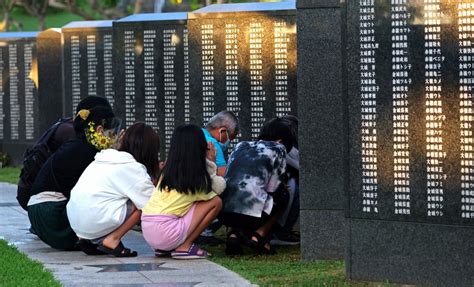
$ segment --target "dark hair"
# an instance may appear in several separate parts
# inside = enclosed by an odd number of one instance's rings
[[[266,122],[262,127],[259,135],[258,140],[270,141],[274,141],[281,140],[281,142],[285,147],[288,153],[292,148],[295,140],[290,127],[286,121],[282,119],[277,117]]]
[[[190,193],[193,194],[198,191],[211,192],[211,181],[206,166],[207,144],[203,131],[198,126],[191,124],[186,124],[177,127],[174,131],[171,141],[170,148],[162,176],[161,188],[175,189],[177,192],[186,194]]]
[[[76,115],[80,110],[85,109],[91,109],[96,106],[105,106],[111,108],[111,106],[107,99],[103,97],[97,96],[88,96],[81,100],[78,104],[76,108]]]
[[[293,135],[294,141],[293,145],[297,148],[298,148],[298,127],[299,121],[297,117],[293,115],[284,115],[286,116],[282,116],[281,118],[284,122],[288,124]]]
[[[112,123],[114,118],[114,114],[110,106],[95,106],[89,110],[89,114],[88,114],[86,119],[84,119],[78,115],[74,118],[74,128],[77,136],[82,137],[86,137],[84,132],[86,128],[87,129],[90,122],[94,122],[95,126],[102,125],[104,129],[108,129],[112,128]]]
[[[159,170],[159,160],[158,156],[160,148],[160,144],[159,135],[154,131],[152,127],[142,122],[137,122],[128,128],[124,134],[123,141],[119,150],[130,153],[134,157],[136,161],[144,165],[147,169],[148,174],[153,178],[157,177]]]

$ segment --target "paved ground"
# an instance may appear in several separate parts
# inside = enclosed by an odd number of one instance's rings
[[[80,252],[63,252],[55,250],[44,244],[35,236],[28,232],[29,222],[26,212],[18,205],[15,198],[17,186],[0,182],[0,238],[8,241],[30,257],[43,263],[46,268],[53,272],[54,276],[66,286],[213,286],[247,286],[251,284],[238,275],[222,267],[207,260],[190,260],[184,261],[156,258],[144,240],[139,232],[131,231],[123,241],[125,246],[138,251],[139,255],[135,258],[116,258],[109,256],[88,256]]]

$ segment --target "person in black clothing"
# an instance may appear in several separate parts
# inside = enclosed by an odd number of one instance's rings
[[[300,243],[299,233],[293,230],[298,220],[300,210],[299,189],[299,155],[298,132],[298,125],[299,123],[298,118],[292,115],[286,115],[280,118],[290,127],[293,138],[293,148],[287,153],[286,160],[287,163],[286,170],[288,177],[288,181],[287,185],[289,194],[289,203],[279,220],[272,230],[272,240],[269,242],[273,245],[296,245]]]
[[[31,197],[28,203],[28,215],[32,226],[40,239],[54,248],[64,250],[73,250],[77,248],[76,244],[78,240],[76,235],[71,228],[67,217],[66,206],[70,196],[70,192],[87,166],[93,161],[96,153],[102,149],[109,148],[115,142],[120,126],[110,106],[97,106],[89,110],[85,109],[80,110],[74,120],[75,138],[61,145],[57,151],[47,160],[36,177],[31,190]]]
[[[74,138],[76,133],[75,132],[73,123],[74,121],[72,117],[70,118],[66,118],[62,120],[54,134],[51,137],[47,143],[47,145],[51,154],[57,151],[60,146],[64,143]],[[22,208],[27,211],[27,205],[29,200],[31,196],[31,188],[35,178],[38,174],[30,174],[27,180],[24,176],[20,176],[18,184],[17,195],[17,200]],[[76,109],[76,114],[83,109],[90,109],[96,106],[103,106],[110,107],[110,105],[106,98],[101,97],[97,96],[88,96],[79,102]],[[22,168],[22,174],[24,171]]]
[[[229,157],[225,178],[226,182],[226,191],[221,195],[224,205],[218,219],[230,229],[226,243],[226,255],[236,255],[243,254],[242,243],[251,247],[259,254],[275,254],[275,250],[269,242],[272,228],[276,225],[278,220],[288,206],[289,194],[286,186],[288,178],[286,171],[287,166],[286,159],[287,153],[293,148],[294,140],[290,127],[280,118],[275,118],[266,122],[262,127],[257,141],[241,141],[234,149]]]

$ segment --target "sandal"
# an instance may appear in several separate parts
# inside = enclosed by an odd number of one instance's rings
[[[232,229],[228,234],[226,242],[225,254],[230,256],[237,255],[244,255],[240,240],[241,235],[239,231],[235,229]],[[230,236],[235,235],[232,237]]]
[[[196,244],[193,243],[188,250],[189,251],[172,251],[171,253],[171,257],[175,259],[204,259],[212,255],[208,253],[208,252],[204,250],[199,248]]]
[[[108,254],[98,249],[98,247],[99,245],[93,243],[89,240],[83,239],[79,239],[78,243],[79,247],[79,249],[88,255],[103,255]]]
[[[276,254],[276,250],[270,245],[270,241],[268,237],[264,237],[259,234],[260,233],[254,232],[249,237],[248,245],[253,248],[256,252],[257,254],[262,255],[272,255]],[[254,237],[257,239],[256,241],[251,238]],[[268,244],[269,248],[268,248],[264,245]]]
[[[108,254],[112,255],[116,257],[135,257],[137,256],[137,252],[136,251],[132,251],[128,248],[124,247],[124,246],[121,241],[116,248],[112,249],[104,246],[105,245],[100,245],[96,248],[99,250]]]
[[[154,252],[155,256],[158,257],[171,257],[171,253],[172,251],[161,250],[159,249],[155,249]]]

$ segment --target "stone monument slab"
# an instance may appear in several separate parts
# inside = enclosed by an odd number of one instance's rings
[[[6,113],[5,108],[8,104],[6,96],[8,75],[8,44],[4,41],[0,47],[0,106],[0,141],[2,145],[5,138],[5,132],[7,123],[6,120]]]
[[[192,76],[190,80],[191,120],[202,127],[216,112],[227,110],[237,113],[241,126],[241,134],[235,141],[255,139],[258,135],[260,128],[265,121],[277,116],[289,114],[297,115],[296,92],[296,15],[295,2],[272,3],[215,4],[189,13],[189,36],[190,70]]]
[[[148,124],[158,131],[161,139],[161,158],[164,158],[169,148],[172,134],[175,126],[190,121],[189,74],[187,13],[158,13],[154,14],[136,14],[119,20],[113,23],[114,43],[114,67],[116,83],[116,113],[123,118],[127,127],[138,121],[142,121]]]
[[[52,28],[39,33],[37,41],[38,65],[38,106],[40,115],[38,124],[39,128],[39,136],[51,126],[55,122],[60,118],[64,116],[63,80],[62,57],[61,30],[56,28]]]
[[[113,48],[112,31],[112,21],[109,20],[105,21],[78,21],[72,22],[62,27],[63,40],[64,82],[64,105],[65,115],[72,116],[78,103],[84,98],[88,96],[99,96],[107,98],[111,105],[114,106],[114,94],[113,67],[112,52]]]
[[[347,95],[349,116],[350,165],[347,214],[349,221],[349,233],[346,257],[348,278],[362,280],[386,280],[403,283],[451,286],[472,286],[474,282],[474,268],[471,263],[474,256],[474,190],[474,125],[473,94],[474,77],[472,70],[474,51],[474,4],[470,1],[431,0],[427,1],[382,1],[364,0],[346,2]]]
[[[302,258],[307,260],[322,259],[344,259],[344,249],[346,238],[346,220],[344,215],[345,201],[345,191],[348,186],[348,147],[347,118],[343,94],[342,51],[342,11],[340,1],[320,1],[298,0],[297,22],[298,48],[298,93],[299,129],[300,160],[301,244]]]
[[[3,69],[2,92],[3,111],[1,113],[3,117],[3,136],[2,151],[8,154],[12,160],[12,164],[20,164],[23,157],[23,154],[26,149],[34,140],[38,132],[38,122],[39,114],[37,98],[37,55],[36,46],[37,32],[24,32],[10,33],[0,33],[0,46],[2,46]]]

